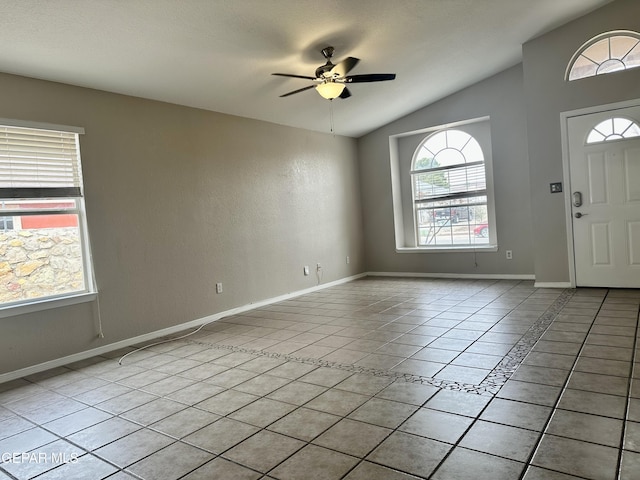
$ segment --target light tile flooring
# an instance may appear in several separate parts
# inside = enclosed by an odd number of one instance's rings
[[[640,380],[638,334],[640,291],[596,289],[560,290],[535,289],[531,282],[366,278],[226,318],[184,339],[148,347],[118,360],[132,348],[0,385],[0,479],[215,479],[478,480],[640,479]]]

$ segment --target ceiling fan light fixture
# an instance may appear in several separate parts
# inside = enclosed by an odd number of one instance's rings
[[[345,88],[345,84],[341,83],[331,82],[325,82],[316,86],[316,89],[321,96],[326,99],[331,100],[336,98],[340,96]]]

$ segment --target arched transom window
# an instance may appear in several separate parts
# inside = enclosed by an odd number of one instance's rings
[[[414,155],[411,172],[417,239],[418,246],[473,245],[477,243],[489,243],[489,230],[487,208],[487,186],[484,155],[481,146],[475,138],[461,130],[449,129],[437,132],[426,138],[416,151]]]
[[[629,31],[617,31],[598,35],[583,45],[574,55],[569,64],[566,77],[568,81],[634,68],[640,66],[640,33]]]
[[[592,129],[587,137],[587,144],[597,143],[615,140],[637,137],[640,136],[640,128],[637,123],[629,119],[620,117],[612,117],[601,122]]]

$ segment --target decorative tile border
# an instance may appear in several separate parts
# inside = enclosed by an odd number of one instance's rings
[[[567,288],[525,333],[512,349],[505,355],[503,359],[489,374],[481,383],[477,385],[393,371],[327,361],[320,359],[301,357],[290,354],[285,354],[249,349],[238,346],[220,345],[187,338],[184,340],[189,343],[204,345],[215,349],[246,353],[260,357],[279,359],[323,367],[336,369],[375,376],[391,377],[398,379],[403,379],[408,382],[426,384],[440,388],[484,395],[495,395],[504,384],[512,375],[564,307],[575,294],[575,290]]]
[[[571,299],[575,295],[575,290],[572,289],[568,290],[564,290],[559,297],[527,331],[523,336],[496,367],[489,374],[478,387],[481,388],[487,388],[489,392],[495,394],[513,374],[518,367],[564,307]]]

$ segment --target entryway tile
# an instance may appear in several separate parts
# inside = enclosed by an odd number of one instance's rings
[[[504,458],[466,449],[467,448],[457,447],[451,453],[431,478],[433,480],[512,480],[517,479],[524,468],[525,464]]]
[[[354,466],[358,463],[358,459],[335,451],[312,445],[308,445],[283,462],[270,473],[273,477],[282,480],[299,480],[305,478],[310,478],[310,472],[313,472],[313,480],[339,480]]]
[[[265,473],[283,461],[305,445],[305,443],[287,436],[263,430],[237,445],[223,454],[224,457],[237,463],[259,471]]]
[[[213,458],[213,455],[202,450],[183,443],[177,442],[149,456],[130,466],[127,470],[146,480],[175,480],[197,468]]]
[[[418,436],[401,432],[395,432],[369,455],[367,459],[380,464],[419,476],[428,477],[436,468],[452,447],[448,444]]]
[[[617,473],[618,450],[613,448],[597,445],[576,440],[549,435],[544,435],[531,464],[564,473],[573,474],[593,480],[615,480]]]

